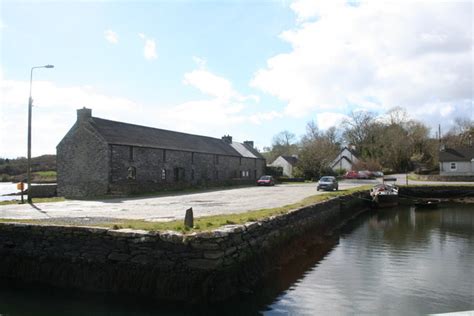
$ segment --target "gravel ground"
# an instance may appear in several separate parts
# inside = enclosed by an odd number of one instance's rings
[[[152,221],[164,221],[184,218],[185,210],[192,207],[196,217],[221,214],[238,213],[265,208],[272,208],[292,204],[312,195],[324,193],[316,191],[316,183],[299,183],[297,184],[285,184],[272,187],[249,187],[185,194],[178,194],[171,196],[108,199],[94,201],[72,200],[50,203],[7,205],[0,206],[0,218],[9,219],[43,219],[50,221],[60,222],[66,219],[72,223],[74,217],[77,223],[89,224],[93,221],[109,221],[114,218],[127,219],[142,219]],[[341,181],[338,188],[341,190],[375,182],[371,181]]]
[[[68,223],[80,225],[85,225],[95,223],[109,222],[115,219],[142,219],[152,221],[166,221],[184,218],[185,210],[192,207],[195,217],[223,214],[237,213],[266,208],[272,208],[292,204],[312,195],[325,193],[316,191],[316,183],[299,183],[295,184],[285,184],[272,187],[253,187],[237,188],[185,194],[177,193],[173,195],[154,197],[117,198],[91,201],[75,200],[67,200],[62,202],[15,205],[0,205],[0,218],[7,219],[42,219],[59,223]],[[381,180],[344,180],[339,183],[339,189],[342,190],[368,184],[375,184]],[[405,175],[395,175],[398,184],[406,184]],[[409,184],[444,184],[439,182],[423,182],[410,180]],[[472,183],[460,182],[451,184],[474,184]]]

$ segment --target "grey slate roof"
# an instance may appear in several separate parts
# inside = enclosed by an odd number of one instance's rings
[[[230,144],[234,150],[235,149],[241,156],[251,158],[257,158],[257,156],[252,153],[244,144],[236,142],[232,142],[232,144]]]
[[[462,148],[446,148],[446,149],[439,152],[439,160],[440,162],[461,161],[471,161],[474,157],[474,147],[466,147]]]
[[[287,161],[287,162],[293,166],[295,166],[298,160],[296,157],[290,156],[282,156],[284,155],[280,156]]]
[[[338,164],[339,164],[341,160],[345,160],[351,164],[353,164],[352,160],[345,156],[343,156],[341,157],[337,160],[332,163],[331,168],[333,168]]]
[[[233,148],[232,146],[221,139],[184,133],[166,130],[131,124],[103,119],[95,117],[91,117],[88,121],[105,140],[107,143],[112,144],[133,146],[157,148],[188,151],[224,155],[258,158],[264,159],[256,150],[250,150],[248,146],[239,143],[244,149],[241,153]]]

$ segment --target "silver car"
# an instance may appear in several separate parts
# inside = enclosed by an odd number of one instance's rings
[[[320,189],[329,191],[338,190],[338,183],[335,177],[331,176],[322,176],[318,182],[317,188],[318,192]]]

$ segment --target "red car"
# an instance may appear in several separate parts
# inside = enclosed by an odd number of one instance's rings
[[[359,173],[356,171],[348,171],[344,176],[344,178],[349,179],[359,179]]]
[[[274,186],[275,184],[274,180],[272,176],[264,175],[265,176],[261,176],[260,179],[257,180],[257,184],[258,186],[262,185],[267,186]]]
[[[348,171],[344,176],[345,179],[369,179],[374,176],[368,171]]]

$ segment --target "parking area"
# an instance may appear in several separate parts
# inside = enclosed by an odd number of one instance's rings
[[[325,193],[316,189],[316,183],[297,183],[293,184],[284,184],[268,187],[253,187],[237,188],[185,194],[179,193],[173,195],[154,197],[143,197],[108,199],[91,201],[75,200],[67,200],[62,202],[42,203],[34,205],[24,204],[0,206],[0,218],[7,219],[43,219],[66,218],[104,218],[141,219],[153,221],[164,221],[184,218],[185,210],[192,207],[195,217],[223,214],[237,213],[266,208],[272,208],[292,204],[312,195]],[[376,180],[343,181],[339,183],[339,191],[370,183],[375,183]]]

